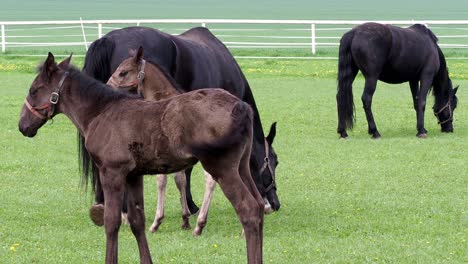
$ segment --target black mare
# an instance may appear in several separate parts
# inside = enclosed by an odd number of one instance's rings
[[[355,120],[352,88],[352,84],[359,70],[361,71],[365,78],[365,85],[362,100],[368,124],[368,133],[374,138],[379,138],[380,134],[377,129],[371,109],[372,97],[376,88],[377,80],[393,84],[409,82],[413,98],[413,102],[417,120],[417,136],[423,138],[427,136],[427,132],[424,126],[424,114],[427,94],[432,86],[435,99],[433,110],[441,127],[442,132],[453,132],[453,112],[457,105],[456,91],[458,87],[454,89],[449,76],[445,58],[437,43],[438,39],[431,30],[423,25],[416,24],[408,28],[402,28],[390,25],[384,25],[376,23],[365,23],[354,28],[342,36],[340,43],[339,53],[337,102],[338,114],[338,132],[343,139],[347,137],[346,129],[352,128]]]
[[[268,200],[273,210],[279,210],[280,203],[276,193],[275,174],[275,169],[277,165],[277,157],[272,145],[276,132],[276,123],[272,125],[269,135],[265,138],[260,118],[251,89],[245,77],[237,63],[226,47],[208,29],[201,27],[191,29],[179,35],[175,36],[148,27],[130,27],[112,31],[91,44],[86,55],[83,71],[89,75],[105,83],[123,60],[128,57],[129,50],[142,46],[148,59],[157,63],[173,77],[183,90],[190,91],[207,87],[218,87],[228,91],[244,101],[250,104],[254,112],[253,128],[254,136],[250,164],[252,176],[261,195]],[[85,174],[92,174],[93,186],[95,190],[97,203],[102,204],[104,199],[99,180],[98,173],[84,145],[83,137],[79,134],[80,144],[80,155],[82,162],[82,169]],[[187,202],[191,213],[196,213],[198,208],[193,201],[190,189],[190,179],[192,168],[186,170],[187,184]]]

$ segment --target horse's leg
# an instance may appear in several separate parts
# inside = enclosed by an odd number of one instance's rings
[[[100,177],[105,198],[104,223],[106,235],[106,263],[118,263],[118,234],[121,223],[121,213],[124,191],[125,188],[124,177],[121,172],[107,168],[106,171],[100,170]]]
[[[180,193],[181,211],[182,217],[182,226],[181,224],[182,229],[190,229],[189,217],[191,215],[187,204],[186,193],[186,178],[185,173],[184,171],[180,171],[175,174],[175,182],[178,189]]]
[[[187,204],[191,214],[195,214],[197,213],[199,209],[197,205],[194,203],[191,192],[191,175],[193,168],[194,167],[190,167],[185,170],[186,182],[186,194]]]
[[[158,195],[157,203],[157,207],[154,221],[149,230],[149,231],[153,233],[156,232],[161,224],[164,217],[164,212],[165,194],[167,182],[167,175],[161,174],[157,175]]]
[[[226,167],[210,171],[214,178],[218,178],[218,183],[226,196],[233,206],[239,218],[244,230],[246,239],[248,263],[262,263],[262,244],[263,240],[262,236],[263,220],[263,206],[259,205],[257,199],[251,194],[249,190],[242,181],[237,168],[230,171],[226,171]]]
[[[99,226],[103,226],[104,224],[104,193],[101,184],[99,176],[99,174],[96,179],[95,186],[95,204],[91,207],[89,211],[91,220],[92,220],[95,225]]]
[[[209,173],[205,171],[204,173],[205,175],[205,190],[204,199],[200,210],[197,219],[197,223],[193,233],[194,236],[200,236],[203,230],[206,225],[207,221],[208,212],[213,194],[214,190],[216,186],[216,182],[213,178]]]
[[[242,224],[246,236],[248,263],[262,263],[262,244],[263,240],[262,235],[264,208],[263,203],[259,205],[258,197],[254,196],[246,186],[242,179],[247,177],[246,175],[240,176],[238,167],[233,167],[233,164],[240,162],[242,155],[246,155],[242,149],[242,154],[236,156],[224,157],[218,157],[204,158],[201,162],[205,170],[212,175],[214,179],[218,182],[227,199],[231,202]]]
[[[420,87],[418,95],[418,99],[417,120],[417,137],[422,138],[426,138],[427,136],[427,131],[424,127],[424,114],[425,110],[427,93],[428,93],[429,89],[432,84],[432,78],[423,78],[420,82]]]
[[[351,124],[354,123],[353,116],[354,110],[354,106],[352,89],[352,85],[359,71],[359,69],[355,63],[351,62],[349,66],[351,70],[347,75],[339,76],[338,85],[339,89],[336,97],[337,101],[338,113],[338,122],[337,133],[340,134],[340,138],[347,139],[348,135],[346,131],[347,125],[346,123],[350,122]],[[348,116],[348,118],[345,117]]]
[[[145,233],[145,221],[144,206],[143,183],[143,176],[137,176],[127,181],[128,215],[128,220],[132,231],[137,241],[140,255],[140,263],[152,263],[151,257]]]
[[[416,81],[409,81],[411,93],[412,93],[413,103],[414,109],[416,112],[417,114],[418,104],[418,93],[419,87],[417,79]]]
[[[363,103],[364,108],[368,124],[368,133],[375,139],[380,138],[381,136],[376,127],[376,126],[371,108],[372,102],[372,98],[375,91],[377,82],[377,78],[373,77],[366,77],[364,90],[361,98]]]
[[[127,209],[128,201],[128,196],[127,192],[124,192],[123,204],[122,209],[121,215],[123,223],[127,225],[129,224],[128,217],[128,207]]]
[[[250,162],[251,150],[252,146],[251,144],[247,144],[244,151],[243,155],[239,164],[239,173],[243,182],[249,190],[251,194],[255,197],[259,206],[263,209],[261,213],[260,232],[260,237],[263,245],[263,222],[265,210],[265,203],[266,199],[264,200],[257,188],[255,183],[252,177],[250,167]]]

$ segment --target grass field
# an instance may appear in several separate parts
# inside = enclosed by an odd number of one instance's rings
[[[265,217],[264,240],[264,263],[468,263],[468,161],[468,63],[464,60],[449,60],[448,64],[453,83],[460,86],[458,93],[459,105],[455,112],[454,134],[441,133],[431,109],[433,100],[431,95],[426,113],[427,139],[416,139],[416,122],[408,84],[392,85],[379,83],[373,102],[374,114],[382,139],[373,141],[367,134],[367,125],[360,101],[363,79],[359,76],[354,85],[357,123],[348,140],[339,140],[336,131],[336,60],[310,61],[286,60],[238,60],[252,87],[265,129],[274,121],[278,121],[278,131],[274,146],[280,162],[277,172],[278,194],[282,204],[280,211]],[[24,138],[18,130],[19,114],[37,65],[42,58],[0,56],[0,263],[103,263],[105,256],[105,230],[93,225],[87,214],[93,196],[80,187],[77,154],[76,129],[63,115],[57,116],[53,124],[45,124],[34,139]],[[267,19],[466,19],[467,1],[453,0],[439,2],[394,0],[385,2],[367,0],[349,1],[244,1],[172,1],[158,2],[143,0],[137,3],[102,0],[72,2],[23,0],[19,9],[18,1],[4,0],[0,12],[0,20],[30,20],[160,18],[244,18]],[[245,263],[245,240],[240,236],[241,226],[231,206],[217,187],[207,226],[202,237],[194,238],[191,233],[180,229],[179,197],[175,185],[169,182],[166,203],[166,217],[158,234],[147,234],[153,259],[155,263]],[[119,259],[121,263],[137,263],[139,256],[136,242],[129,227],[122,226],[119,239]],[[147,226],[153,221],[156,201],[156,178],[148,176],[145,180],[145,194]],[[193,176],[192,188],[195,200],[199,205],[203,196],[203,175],[198,167]],[[235,51],[235,55],[257,55],[259,50]],[[467,57],[465,50],[450,51],[452,56]],[[46,49],[30,49],[31,54],[45,54]],[[84,58],[75,58],[74,63],[81,68]],[[55,53],[67,53],[73,50],[51,49]],[[336,51],[325,51],[324,55],[336,55]],[[197,219],[190,219],[193,228]]]
[[[362,78],[358,79],[355,86],[355,97],[357,102],[357,124],[348,141],[339,140],[336,132],[336,115],[335,104],[336,82],[333,76],[336,62],[256,61],[239,61],[252,86],[265,129],[274,121],[278,121],[278,133],[274,146],[279,156],[280,164],[277,171],[278,193],[282,203],[282,210],[265,218],[264,259],[269,263],[467,263],[467,175],[466,150],[468,146],[468,110],[466,106],[468,81],[464,78],[454,78],[454,84],[460,84],[459,96],[460,104],[455,113],[455,134],[442,134],[428,106],[426,125],[430,137],[422,140],[415,137],[415,117],[408,86],[379,84],[374,101],[376,122],[383,137],[378,141],[369,139],[364,115],[358,99],[362,88]],[[2,87],[0,97],[2,127],[0,134],[2,158],[0,162],[0,263],[102,263],[105,256],[105,236],[102,228],[94,227],[88,217],[88,208],[92,201],[91,195],[79,188],[80,179],[77,159],[76,130],[64,116],[57,116],[53,125],[45,125],[34,139],[24,138],[16,127],[20,110],[34,73],[1,72]],[[194,238],[189,231],[181,231],[178,197],[174,183],[169,185],[165,222],[158,234],[147,234],[154,261],[162,263],[241,263],[245,261],[245,241],[240,235],[240,225],[230,205],[218,188],[211,208],[208,226],[202,237]],[[121,227],[119,256],[122,263],[135,263],[138,258],[137,246],[129,227]],[[156,181],[154,177],[146,177],[145,189],[147,222],[152,222],[156,200]],[[203,176],[199,170],[194,175],[193,187],[195,200],[200,203],[203,193]],[[467,76],[461,64],[455,75]],[[190,219],[193,227],[196,219]]]

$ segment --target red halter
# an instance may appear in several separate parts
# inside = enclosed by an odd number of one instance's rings
[[[35,107],[33,107],[28,101],[26,97],[25,101],[25,104],[29,111],[37,117],[43,120],[46,119],[51,119],[54,113],[55,107],[59,100],[59,93],[61,90],[65,79],[68,75],[69,71],[65,72],[60,81],[58,87],[54,90],[56,91],[52,92],[50,97],[49,102],[46,103],[42,105]],[[41,114],[38,110],[43,110],[46,109],[46,115]]]

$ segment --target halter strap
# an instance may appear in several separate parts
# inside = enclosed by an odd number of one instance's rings
[[[445,105],[437,112],[434,111],[434,114],[438,120],[438,124],[443,124],[445,123],[453,120],[452,113],[451,105],[450,103],[450,99],[449,99],[446,105]],[[444,109],[449,108],[450,115],[448,119],[444,121],[440,121],[439,115]]]
[[[272,176],[272,181],[271,183],[265,190],[266,193],[270,191],[272,188],[276,187],[275,180],[275,176],[272,168],[270,163],[269,156],[269,149],[267,140],[265,138],[265,155],[264,162],[260,170],[260,175],[262,175],[267,168]]]
[[[36,116],[41,119],[48,119],[48,116],[46,116],[40,113],[38,110],[42,110],[47,109],[47,113],[51,112],[50,111],[51,106],[50,102],[44,104],[40,106],[36,107],[31,106],[31,104],[25,98],[25,104],[29,111]]]
[[[42,105],[35,107],[33,107],[28,101],[26,97],[25,102],[25,104],[29,111],[37,117],[44,120],[45,119],[52,119],[52,117],[55,111],[55,107],[57,104],[59,100],[59,95],[63,86],[65,79],[69,74],[68,70],[62,76],[56,89],[52,92],[48,102]],[[46,115],[40,113],[38,110],[46,110]]]

